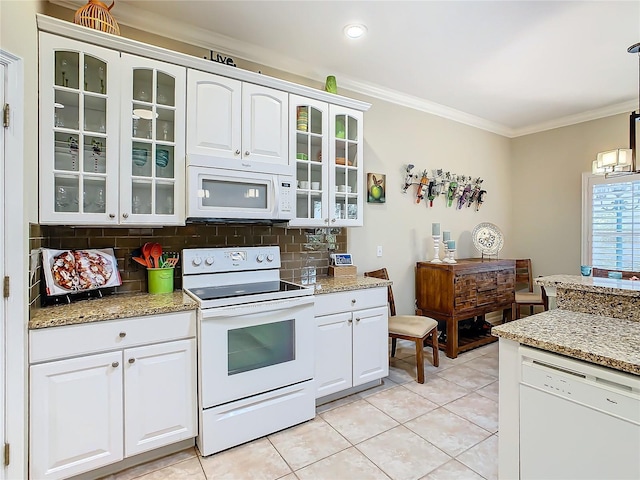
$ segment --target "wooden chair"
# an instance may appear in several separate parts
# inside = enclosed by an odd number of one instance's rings
[[[531,316],[534,312],[534,306],[542,306],[544,311],[548,310],[548,298],[543,286],[540,293],[534,292],[534,288],[531,261],[531,259],[516,259],[515,286],[515,301],[512,306],[512,320],[520,319],[520,306],[529,306]]]
[[[392,340],[391,357],[395,357],[396,345],[397,339],[403,339],[415,342],[417,374],[417,382],[423,384],[425,380],[424,369],[424,357],[423,353],[425,340],[430,336],[433,349],[433,366],[439,367],[439,354],[437,334],[437,321],[429,317],[412,315],[396,315],[395,303],[391,286],[389,284],[388,289],[388,301],[390,310],[389,325],[389,336]],[[365,276],[389,280],[388,273],[385,267],[381,269],[364,273]]]

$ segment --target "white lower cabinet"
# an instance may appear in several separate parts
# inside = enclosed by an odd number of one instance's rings
[[[69,341],[68,357],[81,350],[80,335],[90,337],[95,333],[103,335],[105,353],[89,354],[30,365],[30,479],[62,479],[98,468],[146,451],[194,437],[197,433],[195,312],[172,314],[32,331],[29,336],[37,336],[31,347],[31,358],[37,360],[52,354],[48,350],[32,347],[46,344],[47,333],[53,333],[52,341],[63,334]],[[154,329],[152,341],[165,340],[151,345],[128,346],[146,341],[141,333],[145,328]],[[179,336],[192,337],[171,340]],[[159,333],[165,326],[175,323]]]
[[[385,287],[320,295],[316,295],[316,332],[315,336],[316,358],[315,374],[316,398],[323,397],[388,376],[388,320],[387,291]]]

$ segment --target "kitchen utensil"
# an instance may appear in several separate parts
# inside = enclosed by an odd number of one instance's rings
[[[152,268],[153,267],[152,263],[151,254],[152,243],[148,242],[143,245],[142,250],[142,256],[145,261],[146,261],[148,268]]]
[[[170,268],[168,267],[175,268],[179,260],[179,258],[177,257],[170,257],[166,259],[162,265],[162,268]]]
[[[155,268],[159,268],[160,264],[160,258],[162,255],[162,248],[160,244],[158,243],[152,243],[151,246],[150,250],[150,254],[153,260],[153,265]]]
[[[133,260],[138,263],[146,267],[150,267],[149,266],[147,262],[144,258],[138,257],[132,257]]]

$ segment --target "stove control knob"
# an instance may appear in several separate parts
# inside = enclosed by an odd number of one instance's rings
[[[208,267],[209,266],[213,265],[214,262],[214,258],[210,256],[205,259],[205,263]]]
[[[258,263],[262,263],[263,262],[265,258],[264,254],[259,254],[256,259]]]
[[[194,266],[200,266],[202,263],[202,259],[199,257],[194,257],[192,261],[192,262]]]
[[[273,261],[275,257],[274,258],[274,254],[268,254],[267,256],[267,260],[268,262],[272,262]]]

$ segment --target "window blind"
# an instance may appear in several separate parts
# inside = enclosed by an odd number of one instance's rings
[[[602,268],[619,270],[640,271],[640,175],[595,178],[590,182],[591,200],[591,266]]]

